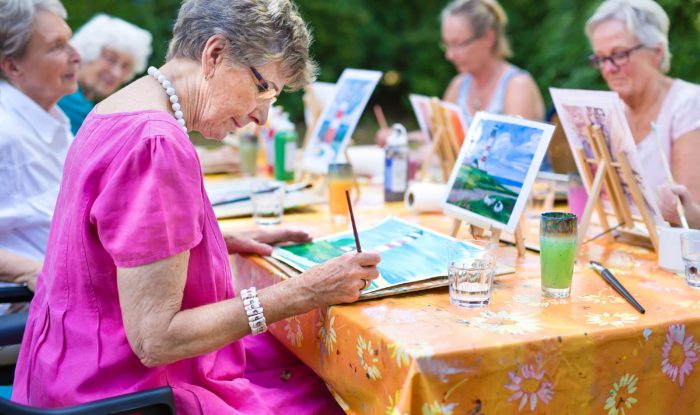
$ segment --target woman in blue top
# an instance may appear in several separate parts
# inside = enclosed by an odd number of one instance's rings
[[[442,11],[441,20],[442,44],[446,59],[453,63],[459,73],[451,82],[443,96],[446,101],[454,102],[464,109],[468,122],[477,111],[483,111],[500,114],[519,115],[526,119],[539,120],[544,119],[544,106],[542,97],[533,79],[530,74],[506,61],[512,54],[505,32],[507,17],[502,7],[494,0],[454,0]]]

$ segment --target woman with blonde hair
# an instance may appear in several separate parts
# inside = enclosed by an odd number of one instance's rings
[[[444,95],[444,99],[458,104],[470,118],[477,110],[500,114],[518,115],[528,119],[541,120],[544,116],[544,106],[542,97],[532,77],[525,71],[507,62],[512,53],[505,31],[507,20],[505,12],[496,0],[454,0],[442,11],[441,18],[442,45],[446,59],[453,63],[459,73],[451,82]]]
[[[649,187],[653,189],[662,189],[660,201],[661,210],[665,218],[675,223],[679,222],[674,205],[677,201],[669,192],[662,156],[669,158],[674,181],[686,187],[694,202],[700,202],[700,163],[695,159],[700,141],[700,86],[667,76],[671,58],[668,39],[670,21],[664,10],[653,0],[607,0],[601,4],[586,25],[586,32],[594,53],[589,59],[592,65],[599,70],[611,90],[617,92],[625,104],[625,113],[643,165],[643,174]]]

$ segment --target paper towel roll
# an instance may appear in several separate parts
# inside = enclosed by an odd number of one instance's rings
[[[383,149],[375,145],[366,145],[362,146],[352,146],[347,148],[347,153],[349,161],[352,165],[354,173],[359,176],[379,177],[383,177],[384,172],[385,154]]]
[[[404,201],[406,206],[409,211],[418,212],[443,212],[442,203],[445,199],[446,185],[442,184],[421,182],[417,182],[410,185],[405,195]]]

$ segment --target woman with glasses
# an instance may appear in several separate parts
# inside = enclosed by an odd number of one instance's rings
[[[518,115],[528,119],[541,120],[544,116],[544,104],[540,93],[532,77],[525,71],[505,61],[512,53],[505,32],[507,20],[506,14],[496,0],[454,0],[442,11],[441,18],[442,47],[446,57],[455,67],[459,73],[452,81],[445,92],[444,99],[457,104],[463,108],[469,120],[477,110],[500,114]]]
[[[295,89],[311,82],[317,69],[309,56],[310,35],[295,6],[288,0],[184,0],[179,12],[166,63],[102,101],[90,112],[69,152],[51,230],[48,252],[32,304],[15,376],[13,400],[43,407],[58,407],[165,385],[171,386],[179,414],[326,414],[343,413],[321,380],[266,333],[267,324],[332,304],[352,302],[377,274],[378,254],[352,252],[309,270],[299,276],[269,287],[233,287],[228,255],[236,252],[269,255],[275,242],[309,240],[305,232],[282,230],[222,235],[205,191],[197,155],[187,133],[193,129],[212,139],[221,140],[227,132],[251,123],[264,124],[271,103],[284,88]]]
[[[662,8],[653,0],[609,0],[602,3],[586,24],[586,32],[594,53],[590,58],[591,64],[599,70],[611,90],[617,92],[625,104],[626,116],[640,155],[647,184],[653,189],[664,189],[660,193],[660,204],[663,215],[668,220],[675,223],[679,222],[675,207],[676,199],[669,193],[661,152],[665,154],[670,163],[674,181],[685,186],[695,202],[700,202],[700,164],[696,159],[697,150],[700,145],[700,86],[667,76],[671,57],[668,44],[669,18]]]

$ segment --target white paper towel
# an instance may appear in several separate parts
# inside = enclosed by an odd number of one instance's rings
[[[442,202],[444,201],[446,194],[446,185],[444,184],[421,182],[411,183],[406,193],[404,199],[406,207],[409,211],[418,212],[442,212]]]
[[[383,149],[375,145],[366,145],[362,146],[352,146],[347,148],[347,153],[349,161],[352,165],[354,173],[359,176],[365,176],[383,178],[385,158],[385,153]]]
[[[690,230],[682,228],[657,227],[657,232],[659,236],[659,250],[658,263],[660,267],[666,270],[674,272],[682,272],[684,269],[684,264],[682,258],[680,237],[684,233],[688,232]]]

